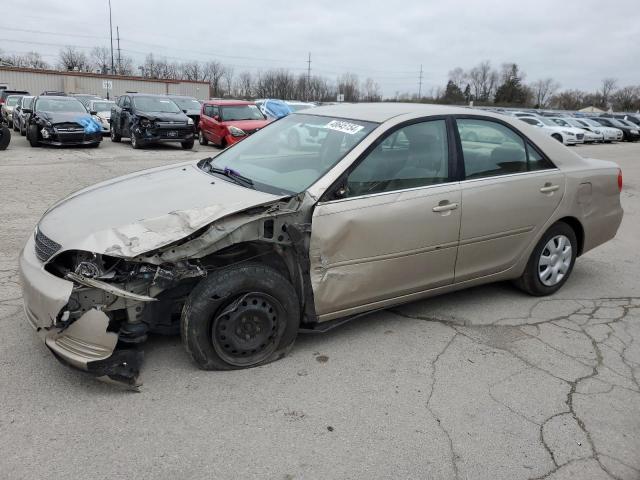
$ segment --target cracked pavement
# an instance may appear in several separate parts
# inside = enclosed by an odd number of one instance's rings
[[[236,372],[201,372],[188,360],[178,337],[155,337],[147,344],[142,393],[123,392],[57,364],[24,319],[16,264],[19,251],[43,211],[55,200],[86,185],[135,170],[216,154],[215,148],[197,146],[192,153],[169,147],[138,151],[106,141],[98,150],[29,149],[23,137],[14,136],[9,150],[0,153],[0,338],[0,477],[10,479],[136,478],[141,479],[206,478],[314,479],[329,478],[528,479],[640,479],[640,283],[638,279],[640,222],[640,145],[626,144],[576,147],[578,154],[615,160],[623,167],[625,219],[616,239],[578,259],[571,278],[554,297],[529,298],[508,284],[488,285],[371,314],[323,335],[301,335],[289,357],[264,367]]]

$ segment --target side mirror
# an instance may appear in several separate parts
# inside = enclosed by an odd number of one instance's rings
[[[187,110],[185,109],[184,109],[181,111],[185,114],[187,114]]]
[[[97,111],[93,110],[91,112],[90,110],[90,115],[95,116],[93,115],[97,115]]]
[[[28,114],[32,113],[32,110],[27,108],[23,108],[25,109],[22,109],[22,112],[26,114]]]

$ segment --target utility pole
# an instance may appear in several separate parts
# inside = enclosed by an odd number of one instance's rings
[[[309,101],[310,86],[311,66],[311,55],[309,51],[308,58],[308,62],[307,60],[308,65],[307,74],[307,84],[306,101]]]
[[[421,63],[420,67],[419,78],[419,83],[418,100],[422,99],[421,98],[421,94],[423,75],[423,67]]]
[[[115,73],[114,72],[114,63],[113,42],[113,38],[112,23],[111,4],[111,0],[108,1],[109,9],[109,13],[110,33],[111,55],[111,74]]]
[[[117,61],[118,69],[117,71],[119,75],[122,72],[121,61],[120,36],[119,38],[119,26],[117,26]]]

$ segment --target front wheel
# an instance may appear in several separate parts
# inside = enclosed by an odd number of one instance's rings
[[[11,133],[9,129],[7,127],[0,125],[0,150],[6,150],[10,142],[11,138]]]
[[[142,141],[137,137],[135,133],[131,132],[131,145],[133,149],[141,149],[144,145]]]
[[[562,143],[564,143],[563,140],[562,136],[558,134],[553,134],[552,137],[553,138]]]
[[[181,147],[184,149],[192,149],[194,145],[194,140],[192,139],[190,140],[189,140],[181,142]]]
[[[29,142],[31,147],[37,147],[39,146],[38,135],[38,128],[36,124],[29,126],[27,130],[27,138]]]
[[[297,335],[300,319],[300,307],[294,286],[279,272],[267,265],[255,264],[240,264],[218,270],[210,274],[197,285],[187,299],[181,316],[181,335],[184,346],[198,366],[205,370],[227,370],[254,367],[283,358],[291,349]]]
[[[574,231],[567,223],[559,222],[550,227],[537,244],[531,255],[523,274],[515,283],[522,290],[534,296],[543,296],[552,294],[559,290],[569,277],[572,271],[577,254],[577,239]]]
[[[110,137],[112,141],[112,142],[116,142],[116,143],[121,141],[121,135],[117,133],[116,134],[115,128],[112,124],[110,131]]]

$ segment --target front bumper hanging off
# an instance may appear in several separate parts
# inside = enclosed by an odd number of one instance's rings
[[[33,235],[27,242],[20,256],[19,268],[23,292],[24,308],[27,319],[57,359],[69,366],[89,373],[100,380],[136,389],[140,386],[138,379],[139,372],[143,359],[143,352],[136,346],[120,341],[118,333],[109,331],[109,316],[97,308],[91,308],[71,323],[66,322],[63,311],[72,294],[74,286],[73,282],[56,277],[45,270],[43,265],[35,255],[35,243]]]

